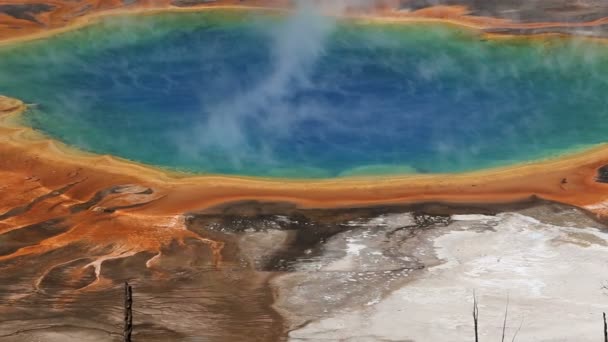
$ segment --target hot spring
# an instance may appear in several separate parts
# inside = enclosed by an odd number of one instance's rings
[[[307,178],[389,174],[462,172],[552,157],[607,141],[608,126],[608,44],[581,38],[552,37],[487,39],[478,32],[441,24],[397,24],[339,21],[302,13],[291,17],[248,12],[215,10],[196,13],[170,13],[106,18],[93,25],[43,39],[0,47],[0,93],[32,103],[22,121],[51,137],[86,151],[111,155],[164,168],[195,173]]]

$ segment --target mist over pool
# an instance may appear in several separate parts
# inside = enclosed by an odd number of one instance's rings
[[[23,118],[27,124],[66,143],[94,153],[111,154],[142,163],[189,172],[240,175],[307,178],[391,174],[460,172],[535,160],[564,153],[606,141],[608,48],[604,44],[578,38],[507,39],[489,40],[475,32],[441,24],[396,25],[333,20],[305,10],[289,16],[233,11],[217,11],[183,14],[167,13],[141,17],[134,21],[128,16],[105,19],[101,23],[48,39],[0,48],[0,86],[2,93],[34,104]]]

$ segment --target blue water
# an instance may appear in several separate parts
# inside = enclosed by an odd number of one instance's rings
[[[193,14],[172,14],[106,19],[99,24],[48,39],[0,48],[0,93],[35,104],[24,118],[26,123],[49,135],[87,151],[113,155],[166,168],[192,172],[285,177],[331,177],[361,174],[460,172],[540,159],[608,141],[608,79],[608,48],[602,43],[565,38],[486,40],[474,32],[443,25],[369,25],[352,22],[331,23],[321,20],[320,29],[307,28],[303,33],[290,19],[240,12],[213,11]]]

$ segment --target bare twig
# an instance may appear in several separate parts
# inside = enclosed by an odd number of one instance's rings
[[[473,310],[474,328],[475,338],[475,342],[479,342],[478,335],[478,319],[479,313],[477,300],[475,292],[473,294],[474,303],[473,304]]]
[[[523,316],[519,326],[514,335],[512,339],[512,342],[515,342],[516,338],[522,327],[524,319],[524,318]]]
[[[608,327],[606,318],[606,314],[604,311],[603,315],[604,331],[604,338],[605,342],[608,342]]]
[[[132,325],[132,287],[125,281],[124,288],[124,319],[123,342],[131,342],[131,336],[133,328]]]
[[[505,335],[507,319],[508,314],[509,302],[509,295],[507,295],[507,298],[505,311],[503,323],[502,336],[501,342],[504,342],[505,340]]]

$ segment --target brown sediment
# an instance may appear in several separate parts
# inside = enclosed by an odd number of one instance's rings
[[[85,322],[78,317],[86,308],[78,306],[85,299],[103,304],[96,314],[107,319],[105,311],[114,312],[117,308],[104,306],[124,279],[134,280],[136,301],[139,289],[143,303],[152,303],[165,291],[174,297],[195,303],[180,303],[184,309],[194,304],[196,312],[213,309],[231,311],[248,322],[245,328],[222,326],[223,332],[211,331],[212,340],[240,339],[259,327],[260,340],[279,341],[284,333],[281,319],[270,307],[273,301],[268,285],[269,275],[256,269],[252,260],[245,261],[234,236],[215,233],[197,226],[196,221],[188,221],[191,213],[219,213],[223,218],[230,215],[222,208],[227,204],[254,200],[242,206],[227,206],[240,213],[239,219],[249,210],[255,218],[284,214],[303,215],[299,210],[314,209],[305,215],[322,216],[318,223],[363,215],[334,210],[340,208],[380,208],[437,202],[466,206],[471,203],[479,210],[495,205],[526,203],[539,199],[559,202],[587,209],[599,216],[608,216],[608,145],[601,145],[583,152],[543,161],[463,174],[423,175],[315,180],[298,180],[216,176],[200,176],[166,171],[114,157],[86,153],[51,139],[19,123],[18,118],[27,108],[20,100],[0,96],[0,281],[14,287],[0,287],[0,296],[7,304],[0,307],[0,314],[13,314],[12,303],[40,306],[48,303],[71,312],[68,321],[79,327],[113,334],[111,325]],[[46,7],[29,0],[17,5],[0,0],[0,44],[12,44],[22,40],[37,39],[90,24],[100,17],[124,13],[155,13],[161,11],[188,11],[212,8],[247,8],[288,9],[288,1],[218,1],[211,5],[188,7],[197,2],[145,1],[129,3],[114,0],[93,2],[45,1]],[[602,17],[589,20],[533,22],[481,15],[466,1],[452,1],[450,6],[413,7],[405,11],[400,1],[379,1],[374,9],[349,9],[346,15],[363,19],[402,22],[439,21],[470,27],[487,33],[571,33],[571,29],[591,27],[603,30],[608,18]],[[148,339],[180,339],[184,332],[150,318],[145,332],[138,336]],[[199,301],[191,298],[207,295],[210,291],[227,292],[219,299],[226,304],[221,308],[212,299]],[[242,308],[235,298],[249,295],[251,308]],[[277,207],[258,207],[257,202],[275,202]],[[156,309],[150,304],[148,315],[154,317]],[[22,318],[32,320],[32,312]],[[336,232],[328,226],[326,234]],[[171,312],[177,318],[181,312]]]

